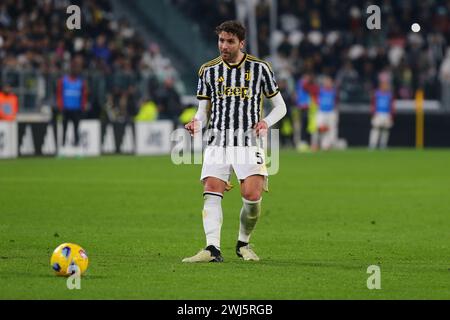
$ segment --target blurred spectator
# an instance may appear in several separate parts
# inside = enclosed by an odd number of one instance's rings
[[[360,85],[360,78],[358,73],[354,67],[351,61],[347,60],[344,64],[342,68],[337,72],[336,81],[336,85],[340,90],[341,94],[340,98],[343,100],[348,101],[350,100],[358,94],[358,89]]]
[[[389,81],[384,80],[380,82],[380,87],[374,92],[371,108],[373,116],[372,119],[372,128],[369,139],[369,148],[374,149],[379,148],[383,149],[387,148],[390,130],[393,125],[393,117],[395,110],[394,103],[395,99],[391,89]]]
[[[411,99],[414,97],[413,86],[413,73],[411,67],[402,59],[398,67],[393,70],[394,77],[393,78],[393,83],[397,90],[396,94],[399,99]]]
[[[178,119],[182,111],[181,99],[174,86],[174,80],[171,78],[167,78],[164,83],[164,86],[160,88],[157,94],[157,99],[159,107],[159,113],[160,119],[168,119],[173,121],[175,126],[179,125],[178,124]]]
[[[325,76],[322,81],[323,84],[320,87],[318,95],[318,100],[317,127],[317,131],[313,135],[311,144],[313,149],[319,149],[328,150],[334,147],[337,141],[338,133],[338,110],[337,106],[338,102],[338,97],[334,83],[330,76]]]
[[[18,98],[16,94],[12,91],[12,87],[8,84],[5,84],[0,90],[0,121],[13,121],[16,119],[16,115],[18,111]]]
[[[127,122],[131,121],[137,112],[137,105],[138,101],[137,90],[138,79],[136,73],[131,66],[131,62],[122,56],[116,60],[114,67],[115,71],[109,79],[108,92],[107,98],[109,111],[109,120],[114,121]]]
[[[302,137],[302,132],[307,126],[308,111],[311,102],[311,98],[308,92],[305,88],[313,81],[313,75],[309,74],[305,74],[297,81],[295,90],[296,104],[298,112],[294,112],[293,118],[294,140],[295,145],[298,149],[301,143],[305,140],[306,137]]]
[[[294,139],[294,119],[296,115],[294,110],[296,106],[294,96],[290,92],[289,88],[288,79],[281,77],[278,82],[280,91],[285,101],[287,109],[287,114],[282,120],[279,125],[280,126],[281,142],[283,146],[291,146],[291,147],[295,146]]]
[[[290,58],[293,50],[293,47],[289,40],[288,36],[286,33],[283,40],[278,47],[278,52],[282,57],[286,59]]]
[[[71,65],[70,73],[64,76],[58,80],[57,93],[57,105],[59,110],[62,114],[63,120],[63,129],[62,148],[61,153],[63,153],[66,146],[66,137],[68,122],[72,120],[74,131],[74,143],[76,147],[79,147],[80,140],[79,129],[79,123],[83,114],[86,110],[87,100],[87,81],[81,76],[81,72],[83,69],[83,61],[81,57],[77,56],[72,60]]]
[[[98,36],[92,49],[92,53],[94,57],[95,58],[100,60],[100,63],[110,66],[111,52],[106,41],[106,38],[104,34],[102,34]]]
[[[149,97],[144,103],[140,106],[139,111],[135,118],[136,121],[141,121],[145,122],[154,121],[158,119],[158,108],[154,100]]]
[[[309,98],[309,103],[307,115],[307,128],[306,132],[311,136],[310,143],[313,150],[317,150],[319,141],[318,140],[317,132],[318,130],[317,125],[318,103],[319,99],[320,87],[316,76],[311,72],[303,83],[303,89],[306,93]]]
[[[150,60],[145,48],[145,41],[126,19],[119,18],[114,14],[111,0],[77,0],[74,4],[80,5],[82,16],[82,29],[72,31],[64,27],[67,18],[66,9],[71,1],[11,0],[1,0],[0,5],[0,78],[6,74],[9,76],[15,72],[17,78],[21,76],[25,78],[27,84],[36,83],[40,86],[39,90],[45,96],[40,99],[21,99],[20,102],[29,106],[44,101],[49,104],[55,104],[56,78],[69,71],[71,62],[74,56],[81,56],[85,63],[85,75],[93,95],[89,95],[94,108],[90,113],[90,117],[98,117],[106,111],[107,115],[117,114],[113,118],[119,121],[129,119],[135,115],[139,99],[148,96],[147,91],[148,85],[144,83],[150,78],[157,78],[156,87],[162,86],[165,78],[169,76],[175,79],[175,87],[179,90],[183,90],[178,74],[169,59],[160,52],[158,45],[153,44]],[[17,81],[13,88],[21,92],[18,87],[21,82]],[[107,104],[115,109],[106,109]],[[35,88],[25,88],[30,92]],[[30,77],[38,78],[30,80]]]
[[[444,49],[450,45],[450,4],[447,0],[427,1],[416,0],[406,1],[386,1],[381,4],[382,30],[370,30],[366,28],[366,14],[367,2],[355,0],[346,1],[326,0],[278,0],[278,24],[274,34],[270,35],[270,0],[256,0],[256,15],[258,31],[258,43],[261,59],[270,54],[268,44],[275,43],[277,56],[271,58],[276,73],[288,71],[293,79],[308,72],[314,72],[317,76],[329,75],[336,80],[341,102],[367,103],[371,101],[369,93],[377,87],[377,74],[388,69],[392,74],[392,90],[398,98],[411,99],[418,88],[424,88],[426,99],[439,99],[444,90],[439,90],[440,69],[444,59]],[[215,10],[216,2],[199,1],[173,0],[171,1],[211,36],[210,25],[217,25],[224,17]],[[422,28],[420,33],[411,33],[410,26],[418,21]],[[237,10],[243,20],[248,13],[240,1]],[[219,0],[222,5],[226,4],[230,12],[233,8],[233,1]],[[208,21],[198,16],[198,12],[208,12]]]

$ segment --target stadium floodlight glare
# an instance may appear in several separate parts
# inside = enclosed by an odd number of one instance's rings
[[[412,23],[411,30],[416,33],[419,32],[420,32],[421,28],[421,27],[418,23],[414,23],[413,25]]]

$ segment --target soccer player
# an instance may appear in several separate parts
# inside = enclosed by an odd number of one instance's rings
[[[380,83],[380,87],[374,94],[371,108],[373,116],[372,119],[372,127],[369,139],[369,148],[373,150],[378,146],[382,149],[387,148],[390,131],[393,125],[393,116],[395,111],[394,98],[392,91],[391,92],[389,82],[385,80]]]
[[[87,97],[87,84],[85,79],[81,75],[83,62],[81,56],[77,56],[72,60],[70,73],[59,79],[57,86],[57,105],[60,112],[62,112],[63,120],[63,129],[62,148],[64,149],[66,142],[66,135],[68,123],[69,120],[73,122],[75,141],[75,146],[79,149],[79,124],[83,112],[86,111]]]
[[[223,262],[220,247],[221,228],[223,216],[221,203],[225,191],[229,190],[230,177],[233,170],[239,180],[243,204],[240,213],[240,225],[236,253],[242,260],[258,262],[259,258],[249,246],[250,237],[260,215],[263,190],[267,191],[267,170],[264,160],[264,151],[258,147],[253,138],[265,134],[269,128],[282,119],[287,112],[286,105],[280,93],[271,68],[269,64],[244,52],[246,30],[238,21],[226,21],[216,28],[220,56],[202,66],[199,71],[199,79],[197,95],[199,105],[196,116],[184,127],[193,135],[208,123],[208,130],[211,135],[205,151],[201,177],[204,187],[203,225],[206,236],[206,248],[192,257],[183,259],[183,262]],[[215,156],[236,151],[250,155],[247,160],[230,163],[226,161],[216,161]],[[269,98],[274,107],[267,117],[262,120],[262,94]],[[252,135],[246,135],[250,131]]]
[[[318,102],[319,110],[317,116],[317,123],[318,131],[313,134],[313,142],[312,144],[325,150],[331,149],[334,146],[337,139],[337,125],[338,121],[337,108],[337,95],[332,78],[327,75],[323,80],[323,85],[320,87],[318,95]]]

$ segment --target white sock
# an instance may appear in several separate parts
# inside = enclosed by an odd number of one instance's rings
[[[321,135],[321,149],[326,150],[332,149],[331,148],[331,132],[329,131],[327,131],[322,134]]]
[[[378,142],[380,134],[380,129],[373,127],[370,133],[370,137],[369,146],[371,149],[376,149]]]
[[[213,245],[220,251],[220,243],[221,229],[223,218],[221,203],[223,197],[222,193],[206,192],[204,194],[203,222],[204,229],[206,237],[207,246]]]
[[[383,129],[381,133],[380,144],[380,148],[384,149],[387,148],[389,137],[389,129]]]
[[[262,199],[255,201],[249,201],[243,198],[243,207],[241,208],[240,219],[239,241],[249,243],[251,233],[255,226],[260,215],[261,209],[261,203]]]

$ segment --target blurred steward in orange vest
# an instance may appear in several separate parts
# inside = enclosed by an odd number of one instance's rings
[[[18,111],[18,97],[12,91],[12,87],[8,84],[3,87],[3,90],[0,90],[0,121],[16,121],[16,115]]]

